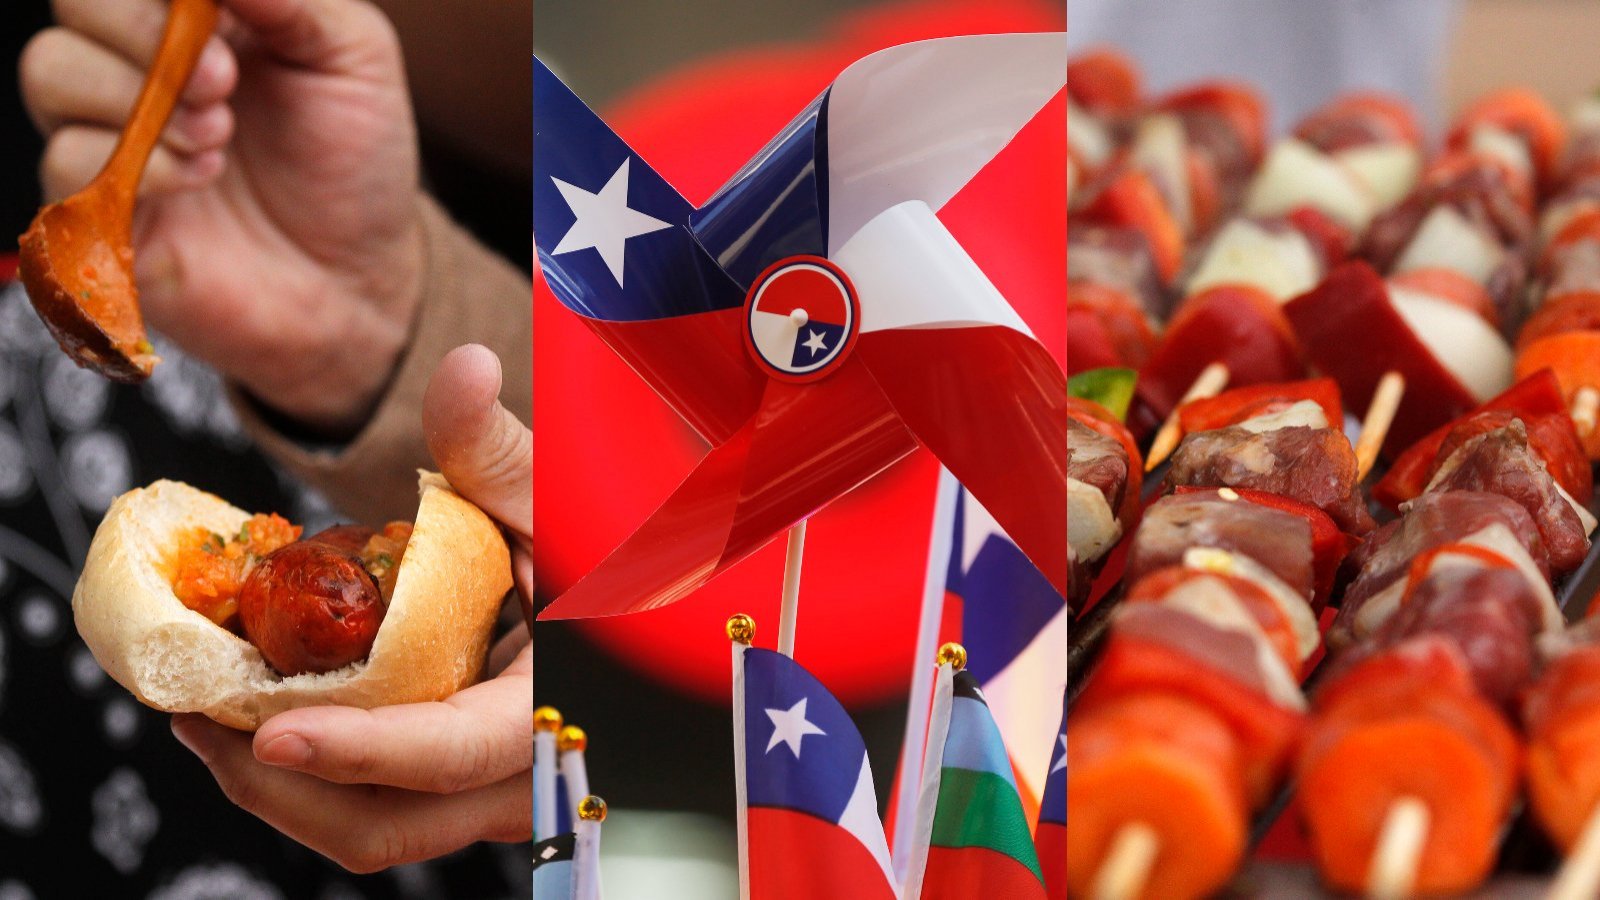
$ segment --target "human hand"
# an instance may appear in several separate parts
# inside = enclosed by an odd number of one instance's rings
[[[265,722],[253,738],[193,713],[175,716],[172,728],[180,740],[203,760],[229,799],[289,836],[359,873],[445,854],[476,840],[517,841],[531,838],[532,658],[528,630],[520,627],[500,641],[491,657],[491,679],[437,703],[406,704],[367,710],[344,707],[313,707],[287,711]],[[423,423],[432,455],[451,486],[503,524],[513,545],[513,572],[526,611],[531,593],[531,433],[497,402],[501,371],[496,356],[480,346],[456,348],[442,360],[424,397]]]
[[[225,0],[218,34],[208,43],[145,173],[134,231],[139,299],[150,324],[281,412],[315,428],[341,433],[358,427],[382,392],[406,343],[421,291],[423,257],[416,136],[397,38],[386,17],[366,0]],[[20,72],[24,101],[47,143],[40,170],[46,197],[56,200],[85,186],[109,156],[157,48],[166,13],[162,0],[53,0],[57,26],[37,34],[22,54]]]

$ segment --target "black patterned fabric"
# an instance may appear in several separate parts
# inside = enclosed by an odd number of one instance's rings
[[[69,597],[93,529],[112,497],[162,476],[187,481],[249,509],[280,511],[314,530],[336,519],[326,501],[276,473],[241,434],[214,373],[157,338],[164,361],[147,385],[119,387],[78,368],[55,347],[17,284],[0,291],[0,900],[64,897],[256,900],[260,898],[487,898],[528,896],[529,845],[482,845],[440,861],[362,877],[350,875],[229,804],[202,764],[171,736],[167,716],[144,707],[103,673],[72,627]]]

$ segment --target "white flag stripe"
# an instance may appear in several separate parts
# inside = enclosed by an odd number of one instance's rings
[[[872,855],[879,865],[887,884],[894,888],[896,883],[893,873],[885,833],[877,812],[877,800],[868,758],[863,754],[861,769],[855,786],[838,823],[840,827],[852,834]]]
[[[1067,646],[1069,612],[1064,606],[1019,655],[983,686],[984,697],[1025,787],[1034,799],[1041,796],[1058,723],[1040,711],[1049,708],[1049,698],[1059,698],[1065,689],[1067,678],[1066,654],[1059,649]]]
[[[853,281],[862,306],[861,333],[899,328],[1001,325],[1031,336],[1028,326],[924,202],[913,200],[888,208],[875,217],[831,257]]]
[[[873,53],[848,67],[834,82],[827,105],[829,258],[878,212],[907,200],[920,200],[938,210],[979,172],[1066,84],[1067,42],[1064,33],[980,35],[913,42]]]

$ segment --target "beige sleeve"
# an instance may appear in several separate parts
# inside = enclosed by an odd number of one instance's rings
[[[416,509],[416,468],[432,468],[421,427],[421,405],[425,387],[442,356],[464,343],[480,343],[499,355],[503,370],[502,402],[525,423],[531,423],[531,283],[519,270],[484,248],[430,199],[422,201],[427,260],[423,294],[413,337],[369,422],[347,445],[317,450],[275,428],[254,401],[233,385],[229,395],[249,437],[269,456],[328,497],[342,513],[369,524],[412,517]]]

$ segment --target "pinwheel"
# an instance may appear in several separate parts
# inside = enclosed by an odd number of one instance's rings
[[[876,53],[853,64],[702,207],[691,206],[544,65],[535,59],[534,231],[540,269],[556,296],[649,383],[713,448],[631,537],[542,613],[547,619],[622,614],[674,603],[823,506],[924,445],[942,461],[1062,592],[1066,582],[1066,383],[1059,366],[935,215],[1064,86],[1066,44],[1060,33],[976,36],[919,42]]]

